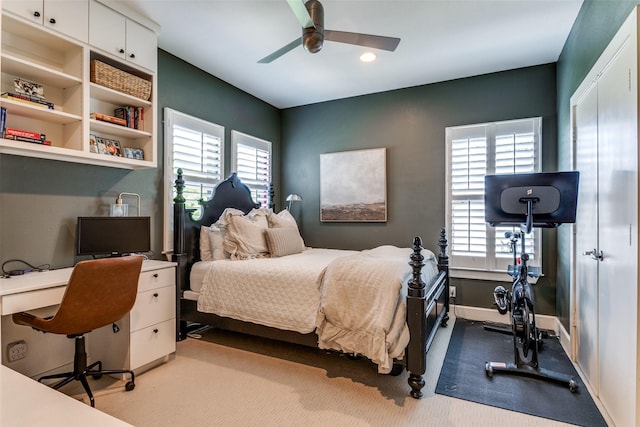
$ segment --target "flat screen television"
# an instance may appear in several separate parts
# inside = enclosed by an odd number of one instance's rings
[[[564,172],[494,175],[485,175],[485,219],[491,226],[506,225],[516,226],[527,223],[528,200],[532,201],[530,222],[533,227],[556,227],[564,223],[574,223],[576,218],[579,172],[575,171]]]
[[[76,251],[78,256],[120,256],[133,253],[150,252],[150,217],[77,217]]]

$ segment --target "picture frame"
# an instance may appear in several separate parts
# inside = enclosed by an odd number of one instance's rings
[[[96,152],[99,154],[105,154],[105,139],[101,137],[95,136],[96,148]]]
[[[92,153],[98,153],[97,138],[98,137],[94,134],[90,134],[89,141],[89,151]]]
[[[119,141],[111,139],[104,138],[104,154],[114,156],[122,156],[122,149]]]
[[[386,171],[386,148],[369,149],[320,154],[320,222],[387,222]]]

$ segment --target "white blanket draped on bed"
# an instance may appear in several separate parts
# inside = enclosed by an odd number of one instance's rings
[[[320,307],[316,323],[320,348],[339,350],[348,353],[362,354],[377,364],[379,373],[390,373],[394,358],[402,359],[409,340],[409,332],[406,322],[406,301],[407,283],[412,271],[408,263],[412,249],[390,246],[382,246],[334,260],[326,269]],[[437,273],[434,253],[424,249],[425,265],[422,278],[428,284]]]

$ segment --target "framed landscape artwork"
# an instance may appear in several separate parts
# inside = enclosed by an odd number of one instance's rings
[[[324,154],[320,154],[320,217],[322,222],[387,222],[386,185],[386,148],[377,148]]]

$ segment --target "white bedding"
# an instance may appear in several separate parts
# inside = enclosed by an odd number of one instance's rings
[[[236,261],[227,260],[209,261],[199,294],[197,310],[286,330],[290,330],[302,333],[314,332],[317,312],[320,300],[320,287],[326,266],[334,259],[355,253],[354,251],[311,248],[300,253],[277,258],[261,258]]]
[[[191,291],[198,291],[198,310],[240,320],[305,334],[316,331],[319,338],[319,347],[364,355],[377,364],[380,373],[389,373],[394,358],[402,359],[410,334],[406,324],[406,296],[407,280],[412,271],[409,265],[411,249],[382,246],[368,251],[354,251],[311,248],[298,254],[275,258],[262,258],[238,261],[222,260],[195,263],[191,275]],[[424,283],[430,283],[437,273],[435,258],[432,252],[423,249],[426,264],[422,271]]]

